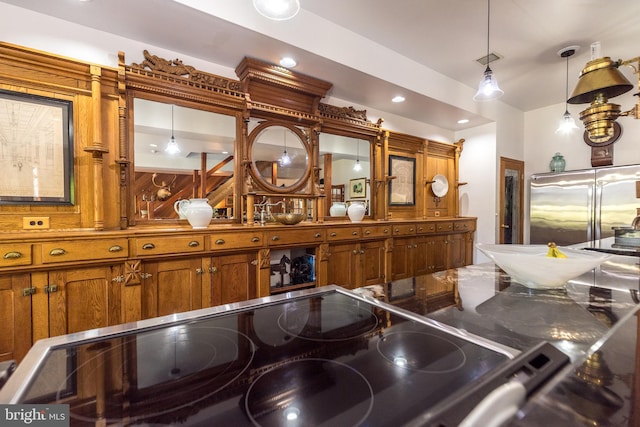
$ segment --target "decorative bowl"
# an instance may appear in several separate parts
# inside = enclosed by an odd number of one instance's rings
[[[304,218],[304,214],[300,213],[274,213],[270,216],[276,221],[284,225],[294,225],[300,223]]]
[[[540,289],[561,288],[569,281],[591,270],[610,258],[611,254],[583,250],[565,247],[557,247],[567,258],[556,258],[547,256],[549,248],[545,245],[484,244],[479,243],[475,246],[491,259],[515,281],[530,288]]]

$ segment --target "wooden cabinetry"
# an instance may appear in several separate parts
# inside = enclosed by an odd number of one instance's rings
[[[385,279],[386,253],[385,239],[352,243],[337,243],[329,246],[329,261],[328,270],[329,284],[335,284],[350,289],[354,289],[358,287],[384,283]]]
[[[224,255],[203,259],[203,269],[205,272],[202,288],[202,303],[203,307],[209,307],[224,304],[228,304],[243,301],[257,297],[257,255],[253,252],[236,254]]]
[[[95,328],[110,326],[122,323],[121,310],[121,285],[116,278],[122,275],[122,266],[114,265],[75,268],[47,271],[35,272],[31,274],[31,284],[36,290],[32,297],[33,319],[33,341],[43,338],[77,332]]]
[[[0,276],[0,320],[3,330],[0,336],[0,361],[11,360],[21,360],[32,345],[32,330],[31,287],[30,276],[27,272],[20,274],[16,274]]]
[[[142,292],[142,318],[148,318],[187,311],[202,308],[202,265],[201,256],[192,258],[156,261],[147,261],[143,263],[141,276]]]

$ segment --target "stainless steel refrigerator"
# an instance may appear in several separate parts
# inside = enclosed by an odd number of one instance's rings
[[[608,167],[554,173],[532,174],[530,184],[530,244],[545,244],[552,241],[559,245],[568,245],[586,242],[595,242],[614,235],[613,227],[629,227],[637,214],[636,208],[640,208],[640,165]]]

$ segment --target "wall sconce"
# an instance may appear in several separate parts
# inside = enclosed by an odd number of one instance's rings
[[[621,112],[620,105],[608,102],[608,99],[624,94],[634,87],[622,74],[618,68],[624,65],[631,66],[637,75],[640,67],[640,56],[623,62],[623,60],[613,61],[608,57],[600,57],[600,49],[599,42],[591,44],[591,58],[582,71],[576,86],[567,102],[573,104],[589,103],[591,105],[580,113],[580,118],[585,126],[585,143],[600,145],[613,143],[618,139],[621,133],[620,125],[616,121],[619,116],[632,116],[636,119],[640,118],[639,104],[629,111]]]

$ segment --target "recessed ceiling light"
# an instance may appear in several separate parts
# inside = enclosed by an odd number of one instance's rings
[[[397,103],[404,102],[405,100],[406,99],[402,96],[395,96],[392,100],[392,102]]]
[[[253,5],[260,14],[267,18],[275,20],[287,20],[293,18],[299,12],[300,8],[299,0],[253,0]]]
[[[461,119],[456,122],[459,124],[465,124],[469,122],[469,119]]]
[[[226,151],[222,151],[222,154],[227,154],[230,152]]]
[[[293,58],[289,57],[282,57],[280,61],[280,65],[286,68],[292,68],[296,66],[298,64],[297,63]]]

